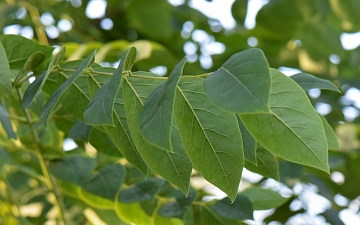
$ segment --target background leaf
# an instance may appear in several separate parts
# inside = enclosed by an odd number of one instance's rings
[[[232,203],[231,202],[228,198],[225,198],[221,200],[216,202],[213,207],[214,211],[220,216],[229,219],[243,220],[248,219],[253,219],[253,207],[251,202],[247,196],[241,194],[237,194],[236,200]]]
[[[254,139],[246,128],[245,126],[238,115],[236,115],[239,126],[241,132],[243,143],[244,154],[245,160],[246,160],[256,165],[257,165],[256,154],[257,143],[255,139]]]
[[[1,124],[7,135],[8,139],[17,139],[17,136],[13,129],[10,118],[9,119],[8,114],[4,108],[0,104],[0,120]]]
[[[311,89],[316,88],[335,91],[341,93],[341,92],[331,81],[319,78],[314,76],[310,74],[304,73],[300,73],[296,74],[289,77],[294,80],[303,90],[307,91]]]
[[[144,180],[137,182],[134,186],[121,190],[121,191],[119,195],[119,201],[125,203],[138,202],[153,199],[155,195],[158,191],[160,187],[164,184],[164,180],[163,179],[155,178],[151,178],[151,177]]]
[[[7,59],[7,56],[5,50],[3,46],[0,41],[0,97],[4,95],[7,95],[12,93],[12,89],[11,80],[9,63]]]
[[[177,217],[175,218],[183,219],[184,216],[187,210],[188,210],[195,199],[197,195],[197,193],[192,191],[190,191],[188,195],[189,196],[182,196],[176,197],[176,201],[174,202],[167,203],[161,206],[159,210],[159,214],[164,217],[168,218],[172,218]]]
[[[285,203],[288,199],[281,196],[280,194],[269,189],[265,189],[258,187],[251,187],[241,192],[241,194],[242,194],[248,197],[252,203],[254,211],[255,210],[265,210],[273,208],[276,208]]]

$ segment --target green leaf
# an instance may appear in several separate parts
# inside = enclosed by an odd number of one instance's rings
[[[204,92],[203,85],[203,79],[191,79],[191,81],[181,81],[176,94],[175,115],[175,119],[187,154],[196,170],[201,173],[206,180],[218,187],[228,195],[232,201],[235,199],[238,189],[244,163],[244,156],[241,136],[237,121],[235,114],[221,110],[208,100]]]
[[[55,55],[53,57],[48,67],[47,71],[43,73],[35,79],[36,80],[32,83],[30,85],[25,92],[22,104],[23,108],[28,109],[30,108],[32,103],[38,94],[41,90],[50,74],[52,70],[61,60],[64,54],[65,50],[65,48],[61,48],[61,50]]]
[[[245,126],[238,115],[236,115],[241,133],[243,142],[244,155],[245,159],[246,160],[256,165],[257,165],[256,154],[257,143],[255,139],[254,139],[246,128]]]
[[[72,127],[68,134],[69,138],[71,138],[75,140],[83,140],[84,142],[88,142],[90,134],[93,128],[93,127],[86,124],[80,121],[77,121]]]
[[[271,85],[269,67],[267,61],[262,51],[256,48],[252,48],[235,54],[228,59],[219,70],[209,75],[206,79],[204,85],[206,93],[210,100],[214,102],[219,107],[232,112],[241,113],[250,113],[269,112],[269,101],[270,83]]]
[[[229,219],[242,220],[249,219],[253,219],[253,207],[251,202],[247,196],[241,194],[237,194],[236,200],[232,203],[231,203],[230,199],[226,198],[216,202],[213,207],[214,211],[220,216]]]
[[[200,217],[201,225],[209,225],[207,224],[216,225],[246,225],[243,223],[239,220],[232,220],[220,217],[211,207],[207,205],[203,205],[200,210]],[[197,222],[196,225],[198,224]]]
[[[260,146],[259,145],[256,151],[257,165],[255,165],[246,161],[245,162],[245,167],[249,170],[256,173],[268,178],[272,178],[276,180],[279,180],[279,168],[278,163],[274,155]]]
[[[253,114],[239,115],[247,129],[258,142],[265,148],[274,154],[286,160],[297,163],[314,167],[329,172],[327,145],[324,129],[320,117],[312,106],[306,94],[294,81],[275,69],[271,69],[272,84],[270,102],[271,112],[264,114]]]
[[[289,77],[294,80],[303,90],[307,91],[315,88],[329,90],[335,91],[341,93],[341,92],[331,81],[319,78],[309,74],[305,73],[300,73],[296,74]]]
[[[95,95],[91,100],[86,109],[84,113],[84,119],[87,124],[94,125],[110,125],[114,126],[114,121],[113,117],[114,105],[116,97],[120,89],[122,78],[123,72],[130,69],[128,65],[132,65],[135,60],[136,56],[136,49],[132,46],[122,57],[119,65],[108,82],[100,88]]]
[[[143,103],[142,96],[148,96],[154,88],[158,86],[159,82],[149,79],[144,79],[134,78],[129,81],[131,79],[125,78],[123,85],[123,89],[125,106],[125,110],[130,132],[138,151],[145,162],[149,167],[149,168],[180,188],[184,193],[188,193],[190,177],[192,169],[191,163],[187,157],[180,140],[180,137],[176,127],[173,126],[172,137],[172,143],[174,152],[163,151],[155,146],[149,144],[141,135],[139,121],[140,113]],[[137,85],[137,89],[135,89]]]
[[[53,47],[42,45],[19,35],[0,35],[0,41],[4,47],[6,52],[10,67],[16,69],[21,69],[30,56],[35,52],[40,51],[45,55],[45,59],[49,59],[51,56],[54,49]],[[38,69],[42,70],[46,68],[46,60],[41,63]]]
[[[285,203],[288,199],[283,197],[277,192],[273,191],[269,189],[265,189],[258,187],[253,187],[247,189],[240,193],[248,197],[252,203],[254,211],[255,210],[265,210],[278,207]]]
[[[163,179],[150,177],[137,183],[133,186],[122,190],[119,195],[119,201],[125,203],[139,202],[142,201],[149,200],[153,199],[155,195],[159,190],[160,187],[164,184],[164,180]]]
[[[0,121],[3,128],[7,135],[8,139],[17,139],[17,136],[13,129],[10,118],[9,119],[8,114],[4,107],[0,105]]]
[[[127,123],[127,119],[125,113],[123,94],[122,90],[119,90],[115,99],[113,115],[114,121],[115,126],[103,125],[105,126],[101,126],[108,135],[112,142],[117,148],[124,157],[132,164],[141,171],[144,176],[146,176],[148,168],[136,149],[131,137]],[[88,77],[88,84],[90,95],[93,95],[99,89],[101,85],[105,83],[109,80],[109,76],[102,76],[93,74],[93,75]],[[100,72],[109,72],[113,73],[114,69],[110,68],[97,68],[93,71]],[[130,69],[131,65],[131,60],[124,64],[124,69]],[[116,153],[109,148],[107,148],[111,151],[102,151],[107,154],[115,155]],[[104,148],[99,148],[100,151]],[[96,138],[95,136],[94,138],[98,139],[102,137]],[[93,134],[90,136],[93,137]]]
[[[325,132],[326,137],[328,146],[328,149],[338,149],[340,146],[338,142],[337,137],[335,133],[330,125],[325,118],[325,117],[319,114],[320,117],[322,121]]]
[[[167,203],[161,206],[159,213],[162,216],[168,218],[176,218],[183,219],[183,218],[185,214],[192,204],[198,194],[194,191],[190,191],[187,197],[183,195],[175,198],[177,199],[173,202]]]
[[[140,116],[140,127],[141,133],[146,140],[152,144],[162,149],[173,152],[171,141],[171,133],[173,120],[176,89],[181,76],[183,72],[183,68],[185,64],[186,60],[185,58],[181,61],[180,61],[171,73],[167,81],[158,86],[149,96],[146,101],[141,111]]]
[[[92,174],[86,177],[81,184],[81,188],[88,192],[99,196],[107,199],[114,200],[117,193],[123,183],[126,172],[125,168],[120,164],[115,164],[111,165],[108,165],[104,167]]]
[[[3,46],[0,41],[0,97],[6,95],[8,95],[12,93],[12,88],[9,63],[7,57],[5,50]]]
[[[89,141],[89,142],[92,146],[96,148],[96,150],[110,156],[120,157],[122,158],[123,156],[120,151],[118,147],[117,148],[110,137],[110,134],[99,130],[100,129],[93,128],[90,134]],[[126,141],[122,139],[121,139],[124,143]],[[129,149],[129,151],[133,150],[134,149]],[[128,160],[130,162],[131,160],[132,159]]]
[[[51,172],[56,178],[76,184],[80,187],[83,181],[90,173],[95,167],[96,163],[94,159],[92,158],[76,155],[74,156],[66,157],[58,160],[54,160],[50,162],[50,166],[49,167]]]
[[[77,187],[77,197],[79,198],[88,205],[95,208],[99,209],[108,210],[112,210],[114,207],[114,199],[110,200],[106,198],[101,197],[97,195],[90,193],[79,187]]]
[[[94,50],[87,58],[87,59],[82,62],[69,79],[64,82],[53,94],[45,105],[41,114],[40,117],[41,122],[46,126],[50,113],[60,98],[69,87],[76,79],[77,77],[83,73],[83,72],[89,65],[93,60],[96,51]]]
[[[128,223],[126,224],[146,225],[152,224],[152,217],[149,216],[141,207],[140,203],[137,203],[139,202],[127,204],[129,203],[123,203],[116,201],[115,202],[115,211],[119,218],[124,221]]]
[[[13,86],[16,86],[18,81],[19,81],[30,72],[34,70],[45,58],[45,56],[42,52],[38,51],[36,52],[34,52],[27,60],[17,76],[13,84]]]

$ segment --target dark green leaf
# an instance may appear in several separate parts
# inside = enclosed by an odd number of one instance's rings
[[[82,62],[69,79],[64,82],[53,94],[45,105],[41,114],[40,117],[41,122],[46,126],[50,113],[60,98],[69,87],[76,79],[89,65],[93,60],[96,51],[94,50],[87,58],[86,60]]]
[[[215,225],[246,225],[243,223],[239,220],[232,220],[221,217],[210,207],[208,205],[204,205],[201,209],[200,213],[201,225],[210,225],[208,224]],[[196,225],[198,224],[197,222]]]
[[[92,146],[96,148],[96,150],[105,154],[109,156],[122,157],[121,151],[119,149],[113,142],[110,136],[113,136],[108,133],[103,132],[98,129],[94,128],[90,133],[89,142]],[[130,159],[127,160],[132,163],[134,163],[133,162],[130,157]],[[121,139],[122,142],[125,142],[125,140]],[[129,153],[131,149],[129,147]]]
[[[316,88],[321,89],[336,91],[341,93],[341,92],[331,81],[319,78],[309,74],[305,73],[300,73],[290,76],[303,90],[308,91],[308,90]]]
[[[192,168],[191,164],[182,146],[180,137],[176,127],[173,126],[172,139],[174,148],[174,152],[164,151],[152,145],[145,141],[140,132],[139,117],[143,102],[141,96],[148,96],[151,92],[159,83],[156,81],[149,79],[145,79],[133,78],[130,83],[129,79],[125,79],[123,86],[125,109],[130,132],[138,151],[145,162],[150,168],[152,170],[180,188],[184,193],[188,193],[190,177]],[[142,92],[137,92],[134,88],[138,85],[139,89]]]
[[[43,73],[35,79],[36,80],[32,83],[30,85],[27,89],[24,95],[22,104],[23,108],[27,109],[30,108],[32,103],[38,94],[40,92],[52,70],[61,60],[64,54],[65,50],[65,48],[61,48],[61,50],[55,55],[53,57],[48,67],[47,71]]]
[[[198,194],[194,191],[190,191],[188,195],[189,196],[182,195],[184,196],[176,197],[176,201],[174,202],[167,203],[160,207],[159,214],[164,217],[169,218],[176,218],[183,219],[183,218],[185,214],[192,204]]]
[[[76,184],[80,187],[83,181],[91,172],[95,167],[96,163],[94,159],[92,158],[76,155],[73,156],[67,157],[58,160],[54,160],[50,162],[50,170],[53,175],[57,178],[66,181]]]
[[[247,162],[245,162],[245,167],[249,170],[256,173],[263,175],[263,176],[268,178],[272,178],[276,180],[279,180],[279,170],[278,163],[276,159],[273,154],[263,148],[259,146],[258,147],[256,151],[257,165]]]
[[[339,216],[339,212],[337,212],[331,209],[327,209],[326,211],[319,215],[322,215],[326,220],[328,222],[332,225],[345,225],[345,223],[341,220]]]
[[[271,85],[269,67],[267,61],[263,53],[260,49],[252,48],[235,54],[228,59],[219,70],[209,75],[206,79],[204,85],[206,93],[210,100],[214,102],[219,107],[232,112],[241,113],[248,113],[269,112],[269,101],[270,83]]]
[[[77,121],[73,126],[70,131],[68,136],[73,139],[76,140],[82,140],[86,142],[88,142],[91,131],[93,129],[92,126],[90,126],[80,121]]]
[[[232,204],[229,198],[225,198],[221,200],[216,202],[213,207],[214,211],[220,216],[229,219],[243,220],[248,219],[253,219],[253,207],[251,202],[247,196],[238,193],[236,199]]]
[[[94,125],[109,125],[114,126],[114,121],[113,117],[114,105],[116,97],[120,89],[122,78],[123,73],[128,65],[132,65],[135,60],[136,54],[136,49],[133,47],[122,56],[119,66],[113,74],[110,80],[97,91],[95,95],[91,100],[86,109],[84,113],[84,119],[87,124]]]
[[[325,133],[327,139],[328,149],[338,149],[340,147],[338,142],[337,137],[335,133],[330,125],[325,118],[325,117],[319,114],[320,117],[322,121],[325,132]]]
[[[96,171],[92,174],[86,177],[81,184],[81,188],[90,193],[112,200],[114,199],[124,180],[126,172],[125,168],[120,164],[114,164],[112,165],[108,165]]]
[[[153,178],[151,177],[137,183],[133,186],[122,190],[119,195],[119,201],[125,203],[129,203],[133,202],[144,201],[153,199],[155,195],[158,191],[160,187],[164,184],[164,180],[159,178]]]
[[[328,161],[328,157],[327,144],[325,134],[321,120],[318,114],[312,106],[308,98],[305,93],[294,81],[275,69],[271,69],[272,84],[270,102],[271,112],[264,114],[246,114],[240,116],[247,129],[258,142],[265,148],[274,154],[286,160],[297,163],[314,167],[329,172]]]
[[[5,50],[3,46],[0,41],[0,97],[4,95],[7,95],[12,93],[12,87],[11,80],[9,63],[7,57]]]
[[[162,149],[173,152],[171,141],[171,133],[174,113],[175,95],[177,86],[179,81],[182,74],[186,60],[185,58],[180,62],[179,62],[170,75],[167,81],[158,86],[149,96],[146,101],[141,111],[140,116],[140,129],[143,136],[147,141]]]
[[[295,197],[290,197],[287,202],[276,209],[274,213],[270,216],[264,219],[265,223],[269,223],[273,221],[278,221],[282,224],[285,224],[288,220],[290,218],[295,215],[304,213],[305,211],[304,209],[296,210],[297,211],[290,210],[290,206],[293,201],[294,201]]]
[[[241,133],[243,142],[244,155],[245,159],[246,160],[256,165],[257,165],[256,154],[257,143],[256,141],[251,135],[246,128],[238,115],[236,115]]]
[[[175,115],[175,119],[186,151],[195,169],[202,174],[204,178],[225,192],[233,201],[236,197],[244,163],[244,156],[241,136],[237,121],[235,114],[221,110],[208,100],[204,92],[203,85],[203,79],[193,79],[189,81],[181,81],[176,94]]]
[[[255,210],[265,210],[273,208],[276,208],[285,203],[288,199],[281,196],[280,194],[269,189],[265,189],[258,187],[253,187],[247,189],[240,193],[248,197],[252,203],[254,211]]]
[[[17,136],[13,129],[11,122],[11,120],[9,119],[7,111],[0,105],[0,120],[1,124],[7,135],[8,139],[17,139]]]

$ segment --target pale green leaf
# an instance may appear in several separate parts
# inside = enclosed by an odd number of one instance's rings
[[[0,41],[0,97],[4,95],[8,95],[12,93],[12,87],[11,80],[9,63],[7,57],[5,50],[3,46]]]
[[[245,159],[246,160],[256,165],[257,165],[256,154],[257,143],[255,139],[254,139],[246,128],[245,126],[238,115],[236,115],[241,133],[243,142],[244,155]]]
[[[205,91],[210,100],[214,102],[219,107],[232,112],[241,113],[250,113],[269,112],[269,101],[270,83],[271,85],[269,67],[267,61],[262,51],[256,48],[252,48],[233,55],[225,62],[221,68],[207,77],[204,84]]]
[[[36,80],[32,83],[30,85],[25,92],[22,104],[23,108],[28,109],[30,108],[32,103],[38,94],[40,92],[52,70],[61,60],[64,54],[65,50],[65,48],[61,48],[61,49],[57,54],[53,56],[48,67],[47,71],[43,73],[35,79]]]
[[[25,63],[24,65],[18,74],[14,82],[13,86],[16,86],[18,82],[30,72],[34,70],[45,58],[45,56],[42,52],[38,51],[32,54]]]
[[[87,124],[94,125],[110,125],[114,126],[114,120],[113,115],[115,99],[120,89],[122,78],[123,72],[129,69],[135,60],[136,54],[136,49],[131,47],[122,57],[120,63],[118,67],[113,74],[110,80],[97,91],[95,95],[91,100],[86,109],[84,113],[84,119]]]
[[[220,216],[229,219],[242,220],[249,219],[253,219],[253,207],[251,202],[247,196],[241,194],[237,194],[236,201],[232,202],[227,198],[225,198],[221,200],[216,202],[213,207],[214,211]]]
[[[125,168],[120,164],[114,164],[112,165],[108,165],[96,171],[92,174],[86,177],[81,184],[81,188],[88,192],[93,194],[107,199],[114,200],[116,195],[122,184],[124,180],[126,172]]]
[[[79,66],[68,80],[65,81],[53,94],[45,105],[41,114],[40,117],[41,122],[46,126],[50,113],[55,106],[56,104],[64,93],[69,87],[83,72],[89,65],[93,60],[96,51],[94,50]]]
[[[188,193],[190,177],[192,168],[191,164],[181,144],[180,137],[176,127],[173,126],[172,137],[172,144],[174,147],[174,152],[163,151],[155,146],[149,144],[141,135],[139,122],[140,112],[144,101],[142,99],[146,98],[160,83],[151,79],[132,78],[130,83],[129,79],[125,79],[123,85],[123,89],[125,106],[125,110],[128,122],[129,129],[134,142],[142,158],[152,171],[157,173],[181,189],[184,193]],[[137,85],[137,89],[135,89]]]
[[[146,101],[141,111],[140,116],[140,127],[141,133],[146,140],[152,144],[162,149],[173,152],[171,141],[171,133],[173,120],[176,88],[182,74],[186,60],[185,58],[181,61],[180,61],[171,73],[167,81],[158,86],[149,96]]]
[[[278,207],[285,203],[288,199],[283,197],[277,192],[273,191],[269,189],[265,189],[258,187],[253,187],[247,189],[240,193],[248,197],[252,203],[254,211],[255,210],[265,210]]]
[[[203,83],[203,79],[199,78],[188,81],[180,81],[176,95],[175,114],[175,118],[181,137],[185,149],[195,169],[202,174],[204,178],[228,194],[232,201],[235,199],[237,192],[244,164],[244,156],[241,136],[237,120],[235,114],[221,110],[208,100],[204,92]]]
[[[9,119],[8,114],[4,107],[0,105],[0,121],[3,128],[7,135],[8,139],[17,139],[17,136],[13,129],[10,118]]]
[[[118,202],[116,199],[115,204],[115,211],[119,218],[124,221],[128,224],[145,225],[153,224],[152,223],[152,217],[148,215],[147,214],[141,207],[140,203],[139,202],[131,203],[124,203]]]
[[[119,201],[124,203],[128,203],[142,201],[149,200],[153,199],[155,195],[158,191],[160,187],[164,184],[164,180],[159,178],[150,177],[145,180],[143,180],[128,188],[121,190],[121,191],[119,195]]]
[[[300,73],[296,74],[289,77],[294,80],[303,90],[307,91],[315,88],[329,90],[335,91],[341,93],[341,92],[331,81],[319,78],[309,74],[305,73]]]
[[[246,161],[245,160],[245,165],[246,169],[259,174],[263,176],[268,178],[272,178],[276,180],[279,180],[279,168],[278,163],[274,155],[260,146],[259,145],[256,151],[257,165],[255,165]]]
[[[319,114],[320,117],[322,121],[325,132],[326,137],[328,146],[328,149],[338,149],[340,146],[335,133],[330,125],[325,118],[325,117]]]
[[[306,94],[294,81],[275,69],[271,69],[272,86],[271,91],[270,104],[271,112],[264,114],[246,114],[240,116],[247,129],[258,142],[265,148],[274,154],[286,160],[297,163],[314,167],[329,172],[327,145],[325,134],[321,119],[311,104]]]

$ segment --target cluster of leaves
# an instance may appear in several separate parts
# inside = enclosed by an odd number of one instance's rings
[[[148,72],[131,70],[138,54],[133,46],[122,55],[117,69],[101,66],[94,62],[95,50],[84,60],[62,61],[66,52],[64,47],[59,48],[56,54],[52,55],[54,49],[15,35],[1,35],[0,40],[1,119],[3,130],[1,145],[1,167],[9,166],[41,181],[48,179],[53,175],[57,178],[56,184],[69,199],[89,206],[105,219],[110,215],[120,221],[142,224],[176,224],[179,218],[184,224],[207,224],[216,221],[220,224],[236,224],[243,220],[253,218],[252,210],[278,207],[287,200],[275,192],[256,187],[237,193],[243,167],[268,177],[280,180],[277,157],[288,161],[317,168],[328,173],[328,149],[338,148],[336,137],[326,120],[315,111],[304,91],[317,88],[339,91],[331,82],[301,73],[289,78],[277,70],[270,68],[261,50],[251,49],[232,55],[216,72],[199,75],[183,75],[184,59],[178,63],[167,78]],[[204,202],[202,197],[207,193],[199,192],[190,187],[190,176],[197,176],[197,172],[210,182],[226,193],[230,197],[217,201]],[[80,147],[88,143],[95,147],[98,153],[94,160],[80,148],[65,153],[60,146],[64,137],[59,132],[76,140]],[[34,162],[30,171],[14,156],[20,152]],[[1,179],[10,186],[11,174],[3,173]],[[29,76],[37,77],[30,85],[27,81]],[[45,166],[52,174],[47,178]],[[18,135],[20,142],[16,141]]]

